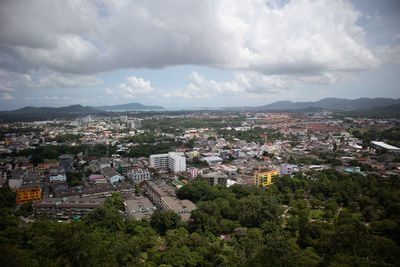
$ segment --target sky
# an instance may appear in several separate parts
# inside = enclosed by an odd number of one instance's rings
[[[400,0],[176,0],[20,0],[1,0],[0,5],[0,110],[11,110],[27,106],[63,106],[75,104],[94,106],[136,103],[176,108],[239,106],[251,106],[268,104],[280,100],[303,101],[313,101],[328,97],[354,99],[362,97],[377,97],[400,98]]]

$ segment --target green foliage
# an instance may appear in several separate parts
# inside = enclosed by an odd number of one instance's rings
[[[396,126],[398,127],[394,127],[382,130],[373,129],[369,129],[369,130],[362,133],[359,131],[353,131],[353,135],[358,138],[363,140],[363,144],[366,146],[370,146],[370,141],[379,140],[383,140],[394,146],[400,146],[400,127]]]
[[[277,140],[283,140],[287,139],[287,138],[277,131],[272,129],[264,129],[257,127],[247,131],[238,131],[234,130],[218,129],[217,134],[222,137],[226,140],[229,141],[233,141],[233,138],[237,138],[241,140],[245,140],[247,142],[253,142],[261,144],[265,142],[274,142]],[[267,135],[268,137],[266,138],[259,136],[262,135]]]
[[[271,196],[267,195],[259,196],[250,195],[250,196],[243,198],[239,201],[239,207],[240,213],[238,214],[238,218],[241,225],[247,227],[260,227],[266,221],[277,223],[279,222],[279,219],[283,211],[276,199]]]
[[[173,211],[169,211],[165,212],[159,209],[157,209],[153,214],[150,221],[151,226],[158,231],[161,235],[165,235],[165,234],[168,230],[177,228],[180,224],[180,216]]]
[[[28,202],[23,204],[16,210],[15,215],[20,216],[26,216],[33,212],[32,203],[33,202]]]
[[[199,168],[203,167],[207,167],[210,165],[206,162],[208,161],[199,160],[201,159],[198,157],[193,157],[191,165],[194,167]]]
[[[105,201],[105,206],[107,207],[111,207],[116,209],[119,210],[123,211],[125,208],[124,200],[122,198],[120,193],[119,192],[115,192],[113,193],[112,193],[111,197],[107,198],[106,203]]]
[[[82,137],[81,135],[69,134],[65,134],[61,135],[58,135],[54,138],[49,138],[45,140],[48,142],[50,142],[55,141],[59,143],[66,142],[71,142],[76,141],[81,137]]]
[[[83,177],[82,173],[75,171],[66,171],[66,176],[68,185],[71,186],[76,186],[81,185],[83,184],[82,177]]]
[[[292,178],[288,176],[273,177],[273,186],[261,188],[236,184],[228,188],[223,186],[212,187],[204,180],[194,180],[183,186],[176,194],[181,198],[190,199],[196,203],[198,209],[192,212],[190,223],[181,223],[178,213],[156,210],[150,220],[135,221],[124,217],[121,211],[124,207],[120,194],[114,193],[103,205],[82,219],[64,223],[39,218],[33,223],[24,223],[15,211],[15,195],[7,188],[0,188],[1,205],[0,210],[0,260],[4,266],[398,266],[397,256],[400,252],[400,180],[396,175],[385,179],[372,175],[344,174],[331,170],[298,175]]]
[[[143,144],[139,146],[133,147],[131,148],[127,154],[127,156],[132,157],[148,157],[152,154],[156,154],[167,153],[173,150],[174,143],[170,142],[165,142],[167,143],[151,144]]]
[[[9,208],[13,208],[15,205],[16,198],[16,194],[12,191],[11,191],[10,187],[6,186],[0,188],[0,209]]]

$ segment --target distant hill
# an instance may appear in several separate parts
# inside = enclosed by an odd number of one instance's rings
[[[126,104],[117,105],[107,106],[101,106],[91,107],[97,110],[106,111],[127,111],[146,110],[160,110],[164,109],[164,107],[158,106],[148,106],[138,103],[130,103]]]
[[[82,113],[100,113],[98,112],[100,111],[90,107],[86,107],[81,105],[69,105],[71,106],[59,107],[33,107],[29,106],[19,109],[11,111],[5,111],[14,114],[23,114],[42,113],[65,113],[69,114]]]
[[[400,115],[400,103],[398,104],[396,104],[383,107],[374,108],[374,110],[378,111],[379,112],[384,112],[393,114]]]
[[[328,110],[347,110],[368,109],[379,108],[394,105],[400,104],[400,99],[382,98],[361,98],[353,100],[344,99],[336,98],[326,98],[315,102],[303,102],[281,101],[276,102],[262,106],[254,107],[254,109],[259,110],[288,110],[307,109],[312,108]]]
[[[92,114],[100,114],[105,112],[94,109],[90,107],[86,107],[81,105],[69,105],[71,106],[59,107],[30,107],[30,106],[15,110],[9,111],[4,111],[0,112],[0,121],[23,121],[46,120],[50,120],[58,118],[72,118]]]

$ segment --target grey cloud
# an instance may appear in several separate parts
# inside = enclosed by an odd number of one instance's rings
[[[365,32],[356,23],[361,14],[346,1],[317,0],[298,0],[277,4],[273,1],[255,0],[250,1],[222,0],[122,1],[16,1],[7,0],[0,3],[0,66],[17,76],[29,74],[35,69],[45,80],[47,75],[52,74],[60,76],[69,75],[79,83],[90,84],[88,75],[124,68],[160,68],[171,65],[190,64],[202,65],[239,71],[250,71],[271,75],[323,76],[327,73],[362,71],[377,67],[381,62],[368,47],[364,41]]]

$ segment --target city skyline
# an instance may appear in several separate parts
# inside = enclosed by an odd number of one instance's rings
[[[25,106],[65,106],[75,104],[93,106],[123,104],[135,102],[147,105],[159,105],[169,108],[182,108],[206,106],[252,106],[268,104],[278,100],[313,101],[328,97],[352,99],[363,97],[377,97],[400,98],[399,84],[400,80],[400,2],[387,0],[383,1],[362,0],[344,1],[227,1],[153,1],[149,2],[127,1],[27,1],[23,2],[3,1],[0,5],[0,95],[2,110],[16,109]]]

